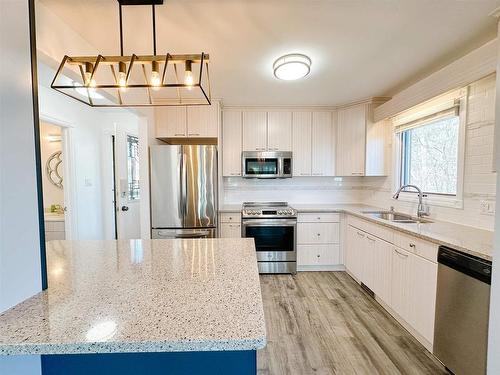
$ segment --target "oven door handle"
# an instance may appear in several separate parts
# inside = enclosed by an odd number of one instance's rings
[[[245,219],[242,221],[242,225],[246,227],[251,226],[280,226],[295,227],[297,223],[293,220],[281,219],[268,219],[270,220],[262,219]]]

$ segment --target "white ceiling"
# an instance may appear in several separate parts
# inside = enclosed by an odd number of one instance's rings
[[[262,105],[328,105],[345,103],[370,97],[390,95],[496,36],[496,20],[488,14],[500,5],[499,0],[166,0],[165,4],[157,7],[157,28],[158,54],[209,52],[211,61],[210,72],[213,96],[224,100],[224,104]],[[77,31],[103,54],[119,54],[118,7],[115,0],[39,0]],[[124,11],[125,53],[151,54],[151,7],[125,7]],[[292,82],[279,81],[272,75],[272,63],[280,55],[293,52],[307,54],[312,60],[311,74],[304,79]]]

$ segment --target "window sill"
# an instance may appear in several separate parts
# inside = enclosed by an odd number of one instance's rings
[[[441,207],[445,207],[459,209],[463,209],[463,199],[456,196],[446,196],[429,194],[423,198],[423,202],[425,205]],[[418,193],[401,192],[398,200],[406,202],[418,203]]]

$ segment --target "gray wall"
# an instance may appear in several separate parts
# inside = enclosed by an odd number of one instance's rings
[[[29,12],[27,0],[0,0],[0,179],[0,312],[41,291],[40,252],[37,193],[33,105],[31,71]],[[37,355],[28,357],[0,357],[0,374],[40,374],[40,359]]]

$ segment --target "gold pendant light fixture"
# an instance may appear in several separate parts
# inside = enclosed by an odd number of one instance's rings
[[[120,36],[120,56],[105,56],[100,54],[96,56],[64,56],[51,85],[52,88],[81,102],[94,107],[131,107],[154,106],[204,105],[211,105],[211,97],[209,73],[209,55],[204,53],[196,54],[172,54],[166,53],[158,56],[156,52],[156,21],[155,6],[163,4],[163,0],[118,0],[119,6]],[[123,44],[123,27],[122,6],[131,6],[135,5],[152,5],[153,55],[124,55]]]

